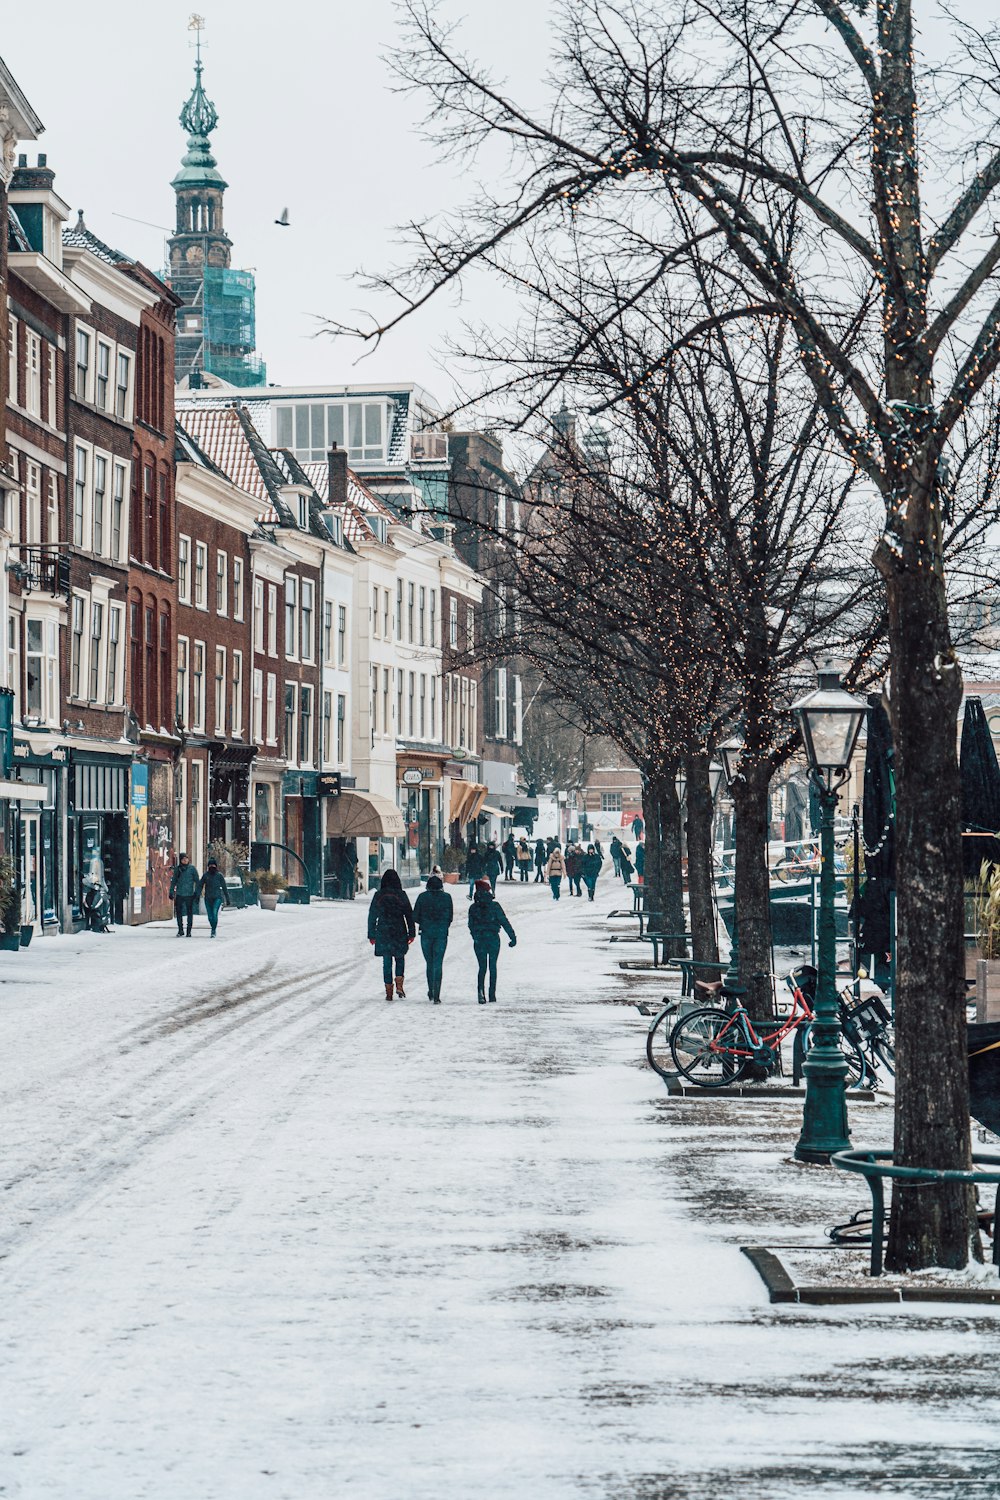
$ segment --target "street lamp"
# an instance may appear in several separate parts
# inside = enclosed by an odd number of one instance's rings
[[[724,775],[724,769],[722,764],[717,761],[711,761],[709,765],[709,774],[710,795],[714,806]]]
[[[676,772],[675,781],[675,786],[678,803],[683,807],[686,796],[686,769],[682,764]]]
[[[739,773],[739,764],[744,748],[744,741],[735,735],[717,747],[721,762],[721,770],[727,791],[731,791],[733,784]],[[739,984],[739,924],[736,897],[736,872],[734,869],[733,882],[732,935],[729,962],[724,981],[727,988],[736,988]],[[739,865],[739,816],[735,809],[735,798],[733,831],[735,863]]]
[[[836,1151],[850,1149],[845,1090],[847,1067],[840,1048],[841,1031],[836,983],[836,946],[834,817],[839,787],[848,779],[852,755],[867,709],[864,702],[843,690],[836,672],[820,671],[817,689],[792,705],[801,732],[811,778],[817,790],[820,806],[820,911],[817,962],[818,973],[811,1044],[803,1069],[806,1081],[802,1131],[793,1155],[799,1160],[826,1163]]]

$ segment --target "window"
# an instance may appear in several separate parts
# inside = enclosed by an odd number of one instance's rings
[[[28,460],[25,465],[26,542],[35,546],[41,542],[41,471],[39,465]]]
[[[215,655],[215,690],[214,694],[215,716],[215,734],[224,736],[226,732],[227,659],[226,647],[217,647]]]
[[[263,735],[263,675],[261,669],[254,668],[252,675],[251,732],[254,743],[261,744]]]
[[[17,319],[9,317],[9,391],[10,399],[14,406],[18,404],[19,387],[18,352],[18,336],[19,324]]]
[[[378,731],[379,676],[379,670],[378,666],[371,666],[370,671],[371,686],[370,690],[371,712],[371,726],[372,740]],[[386,728],[383,724],[383,734]]]
[[[262,581],[255,579],[253,587],[253,644],[256,651],[263,653],[264,649],[264,586]]]
[[[427,730],[426,720],[427,700],[427,681],[426,674],[420,674],[419,703],[419,735],[421,739],[425,739]]]
[[[194,548],[194,607],[203,610],[207,610],[207,545],[196,541]]]
[[[111,515],[111,559],[120,563],[123,559],[123,549],[122,526],[124,511],[124,504],[127,481],[126,466],[120,463],[114,463],[114,482]]]
[[[408,701],[407,730],[409,738],[413,739],[415,730],[415,674],[412,672],[408,672]]]
[[[25,705],[27,714],[45,718],[44,701],[45,671],[44,649],[45,643],[45,622],[40,619],[27,618],[25,629]]]
[[[46,419],[50,426],[58,428],[58,352],[55,344],[48,344],[47,349],[47,404]]]
[[[195,731],[203,733],[205,728],[205,644],[196,640],[193,645],[192,658],[192,727]]]
[[[397,669],[396,672],[397,701],[396,706],[396,731],[398,736],[402,735],[404,722],[403,711],[404,672],[401,669]]]
[[[303,579],[301,583],[301,657],[304,662],[311,662],[314,657],[313,632],[314,602],[314,585],[311,580]]]
[[[233,602],[233,620],[240,621],[244,620],[244,575],[243,562],[241,558],[234,557],[232,568]]]
[[[26,379],[25,408],[33,416],[41,418],[41,354],[42,346],[40,337],[31,329],[26,329]]]
[[[95,454],[94,461],[93,528],[93,551],[97,554],[103,554],[105,538],[105,522],[107,475],[107,459],[103,455]]]
[[[216,598],[215,605],[217,614],[224,616],[228,614],[228,554],[222,551],[217,551],[216,582]]]
[[[306,766],[311,765],[313,758],[313,688],[303,684],[299,692],[299,764]]]
[[[331,601],[324,601],[323,615],[322,660],[324,664],[333,664],[333,605]]]
[[[390,668],[383,668],[382,675],[382,711],[383,733],[388,736],[391,732],[390,709]]]
[[[449,603],[449,647],[457,649],[458,644],[458,603],[456,599],[452,598]]]
[[[156,530],[155,525],[155,468],[153,463],[147,460],[142,466],[143,516],[143,526],[142,535],[133,537],[134,554],[155,565]]]
[[[429,633],[429,641],[432,646],[437,646],[437,600],[436,589],[432,588],[430,591],[430,610]]]
[[[407,586],[407,638],[411,645],[414,641],[414,636],[415,590],[415,586],[413,582],[409,582]]]
[[[267,588],[267,646],[268,656],[277,657],[277,590],[275,585],[269,584]]]
[[[116,370],[115,415],[122,420],[127,420],[130,414],[130,401],[131,357],[120,351],[117,357]]]
[[[345,759],[346,696],[342,695],[337,695],[337,729],[336,754],[338,764],[343,764]],[[388,679],[388,671],[385,678]]]
[[[426,645],[426,599],[427,591],[425,586],[420,586],[419,591],[418,625],[419,633],[419,645]]]
[[[108,636],[107,681],[106,701],[110,705],[117,704],[120,700],[121,667],[120,654],[122,647],[122,617],[123,611],[120,605],[109,605]]]
[[[271,745],[277,745],[276,730],[276,675],[269,672],[266,683],[266,719],[267,743]]]
[[[50,472],[48,476],[47,499],[46,540],[51,544],[57,543],[60,538],[60,510],[59,481],[57,475]]]
[[[437,676],[432,676],[430,682],[430,738],[435,741],[437,737],[436,727],[437,721]]]
[[[242,735],[243,729],[242,707],[243,677],[243,651],[234,648],[232,655],[231,690],[231,732],[234,737]]]
[[[190,538],[182,534],[178,538],[178,552],[177,575],[178,597],[179,602],[183,604],[190,604]]]
[[[84,523],[88,475],[88,451],[78,445],[75,449],[74,472],[74,491],[72,536],[74,545],[82,547],[84,539]]]
[[[466,613],[466,650],[472,650],[475,644],[475,615],[473,607],[469,606]]]
[[[100,697],[104,611],[103,603],[93,602],[91,608],[91,631],[89,673],[89,699],[93,702],[99,701]]]
[[[309,523],[309,518],[308,501],[306,496],[299,494],[297,498],[298,522],[299,529],[308,529]]]
[[[77,327],[76,344],[75,392],[79,400],[84,401],[88,399],[91,352],[91,341],[90,334],[83,329]]]
[[[611,813],[620,813],[622,810],[622,794],[619,792],[601,792],[601,811]]]
[[[504,739],[508,737],[507,718],[507,668],[496,668],[495,675],[495,732],[497,738]]]
[[[8,613],[7,622],[7,654],[8,684],[14,693],[14,713],[18,716],[21,696],[20,689],[19,656],[19,624],[18,617],[13,613]]]
[[[383,590],[383,638],[388,641],[390,638],[391,601],[389,589]]]
[[[379,589],[373,585],[372,592],[372,602],[370,615],[372,624],[372,632],[375,637],[378,637],[380,633],[380,610]]]
[[[325,462],[330,446],[346,447],[351,462],[380,461],[384,459],[386,448],[387,412],[384,402],[362,401],[331,403],[290,403],[278,405],[275,410],[277,447],[290,449],[301,462]]]
[[[347,606],[339,605],[338,610],[338,627],[337,660],[338,667],[344,668],[346,664],[347,622]]]
[[[522,719],[523,715],[522,680],[519,675],[513,674],[514,699],[513,706],[513,738],[515,743],[519,745],[522,743]]]
[[[297,646],[298,626],[297,612],[298,594],[298,579],[294,576],[288,576],[285,580],[285,653],[286,659],[296,659],[298,654]]]
[[[328,691],[324,691],[323,695],[322,726],[322,738],[321,753],[323,765],[327,765],[331,762],[332,740],[332,703],[333,695]]]
[[[169,500],[169,470],[161,464],[157,477],[158,508],[159,518],[159,539],[158,566],[164,571],[168,570],[171,553],[171,518]]]
[[[397,641],[401,641],[403,637],[403,627],[402,623],[403,613],[403,583],[401,579],[397,579],[396,594],[396,605],[395,634]]]
[[[108,411],[111,361],[111,346],[102,340],[98,340],[95,379],[95,404],[103,409]]]
[[[286,682],[284,692],[284,748],[286,758],[290,763],[294,761],[296,746],[295,734],[296,724],[296,684]]]

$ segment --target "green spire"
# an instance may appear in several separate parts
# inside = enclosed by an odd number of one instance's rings
[[[218,115],[214,105],[205,92],[202,83],[203,66],[199,48],[195,64],[195,83],[190,96],[182,108],[179,119],[182,126],[188,134],[188,148],[182,160],[182,167],[171,183],[176,188],[209,185],[224,189],[228,184],[222,179],[211,151],[209,136],[218,123]]]

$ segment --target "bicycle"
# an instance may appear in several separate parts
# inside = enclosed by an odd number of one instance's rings
[[[781,1042],[804,1027],[801,1040],[808,1049],[808,1030],[816,1018],[800,986],[789,981],[792,992],[792,1008],[787,1016],[756,1025],[741,1003],[728,1010],[707,1006],[682,1016],[670,1029],[668,1045],[675,1072],[700,1088],[721,1088],[738,1082],[753,1064],[772,1072],[780,1059]],[[842,1032],[839,1045],[847,1067],[847,1086],[856,1088],[868,1075],[868,1066],[858,1045]],[[653,1033],[671,1012],[668,1006],[651,1026],[647,1041],[647,1055],[652,1066],[665,1077]]]

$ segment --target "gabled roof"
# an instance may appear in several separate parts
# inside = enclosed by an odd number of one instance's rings
[[[382,516],[390,525],[399,519],[394,512],[374,495],[349,468],[347,478],[348,499],[346,505],[331,504],[329,497],[329,469],[327,464],[316,462],[301,466],[325,508],[333,510],[341,516],[346,540],[353,545],[372,542],[374,533],[367,517]]]
[[[77,225],[63,228],[62,237],[64,246],[89,252],[104,263],[117,268],[131,259],[124,253],[114,249],[101,240],[85,226],[82,210],[78,212]]]

